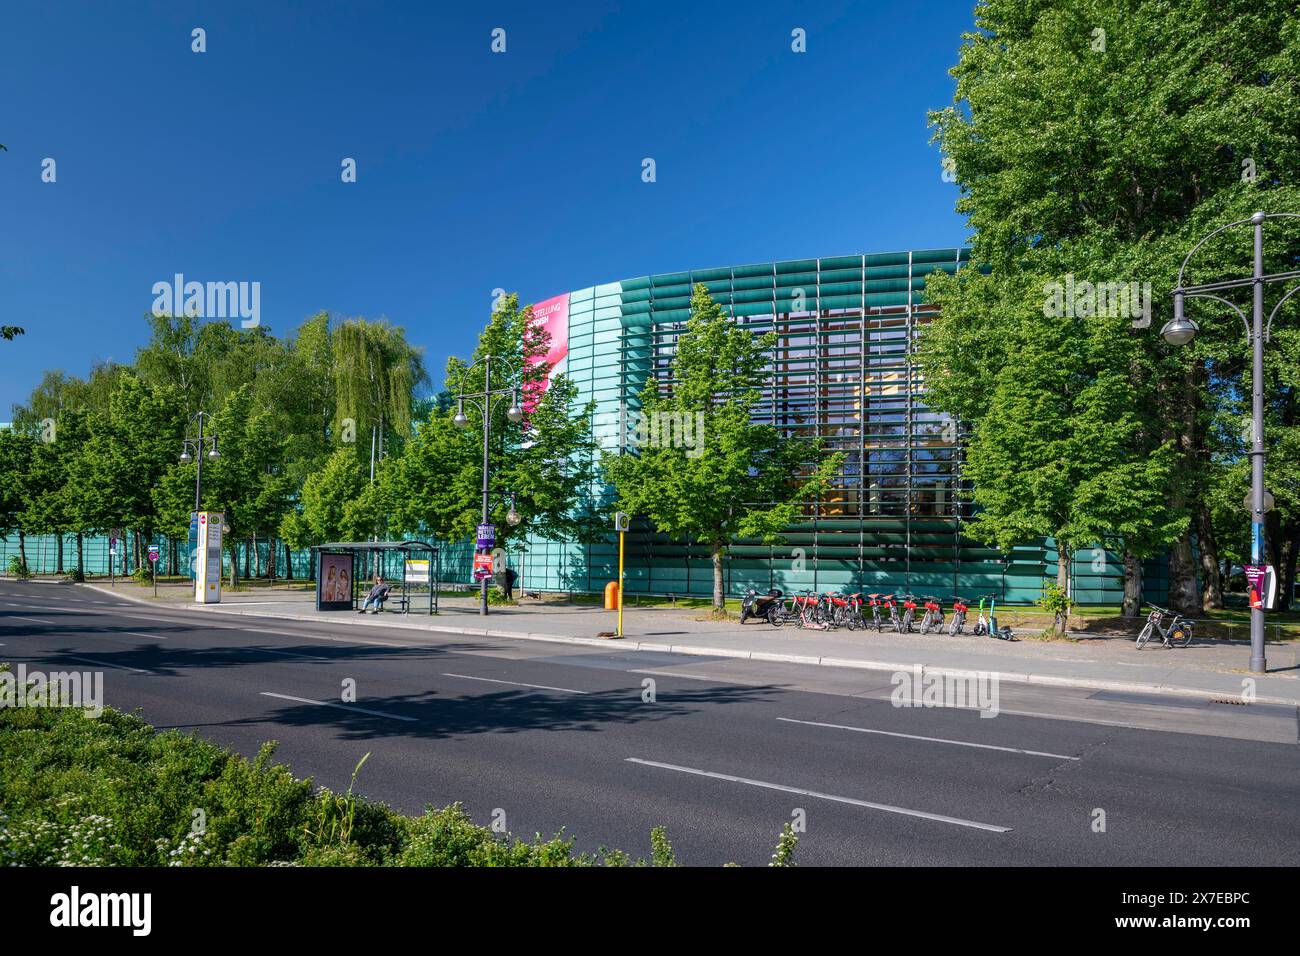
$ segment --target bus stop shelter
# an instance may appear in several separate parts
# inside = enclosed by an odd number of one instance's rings
[[[440,572],[438,547],[422,541],[328,542],[313,548],[316,577],[316,609],[320,611],[353,610],[359,608],[370,588],[375,574],[380,574],[394,586],[386,604],[397,606],[403,614],[424,611],[431,615],[437,612],[438,588]],[[419,607],[421,596],[427,596],[427,609]]]

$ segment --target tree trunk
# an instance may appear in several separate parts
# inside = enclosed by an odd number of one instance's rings
[[[1291,609],[1297,570],[1297,559],[1300,555],[1300,521],[1289,522],[1288,545],[1275,573],[1279,575],[1278,585],[1277,610],[1286,611]]]
[[[62,530],[57,535],[56,569],[56,573],[60,575],[64,574],[64,543]]]
[[[19,539],[19,556],[24,570],[29,570],[25,547],[25,532],[20,529],[18,533]]]
[[[725,599],[723,579],[723,545],[715,544],[712,550],[713,590],[713,610],[722,613],[725,609]]]
[[[76,538],[77,572],[79,576],[84,576],[84,542],[82,532],[77,532]]]
[[[1072,553],[1069,547],[1062,542],[1057,541],[1058,563],[1056,583],[1064,592],[1069,588],[1072,557]]]
[[[1223,608],[1222,582],[1219,573],[1217,544],[1208,508],[1203,501],[1197,503],[1194,509],[1200,565],[1203,585],[1202,610],[1207,611]]]
[[[1177,613],[1188,615],[1197,615],[1202,610],[1198,590],[1195,564],[1189,531],[1181,536],[1170,549],[1169,562],[1169,601],[1170,609]]]
[[[1126,547],[1124,551],[1124,593],[1121,613],[1124,618],[1136,618],[1140,616],[1143,596],[1143,571],[1142,560]]]
[[[292,555],[289,543],[284,543],[285,563],[285,577],[287,581],[293,580]]]
[[[242,543],[243,549],[243,575],[246,580],[250,577],[250,549],[249,542],[246,541]]]

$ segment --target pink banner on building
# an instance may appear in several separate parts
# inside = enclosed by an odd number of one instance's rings
[[[565,293],[532,305],[534,327],[542,327],[549,335],[549,345],[544,360],[550,367],[548,378],[565,371],[568,348],[568,312],[569,294]],[[531,409],[546,390],[546,383],[541,383],[538,387],[529,390],[530,394],[525,396],[525,410]]]

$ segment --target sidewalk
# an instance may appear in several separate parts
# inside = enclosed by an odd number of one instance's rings
[[[1073,642],[1024,639],[1012,643],[977,637],[840,631],[820,632],[752,623],[742,626],[733,621],[710,621],[700,611],[661,607],[624,608],[624,639],[613,640],[596,636],[616,628],[616,615],[599,607],[527,601],[523,606],[494,608],[485,620],[478,615],[476,596],[441,598],[439,615],[387,613],[316,612],[313,592],[260,591],[226,593],[220,605],[194,605],[189,586],[160,586],[157,600],[149,587],[119,583],[114,589],[98,584],[81,586],[141,603],[197,614],[238,615],[371,627],[378,626],[463,635],[583,644],[625,651],[636,650],[890,671],[922,666],[926,672],[969,671],[995,672],[1005,681],[1117,691],[1239,698],[1248,674],[1249,645],[1208,639],[1183,649],[1152,646],[1137,651],[1130,639],[1090,637]],[[1300,699],[1300,646],[1295,642],[1271,642],[1266,646],[1270,673],[1254,677],[1257,701],[1295,705]]]

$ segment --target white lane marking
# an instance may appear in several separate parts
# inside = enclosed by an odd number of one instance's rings
[[[1037,751],[1025,749],[916,735],[875,729],[778,717],[778,721],[824,728],[843,730],[923,741],[1008,752],[1066,760],[1079,761],[1079,757]]]
[[[624,759],[628,762],[736,783],[816,798],[967,827],[1000,833],[1010,832],[1012,828],[1000,826],[867,801],[778,784],[709,771],[630,757]]]
[[[270,692],[261,692],[261,696],[266,696],[300,703],[337,708],[360,713],[408,722],[415,722],[416,718],[368,709],[348,704],[310,699]]]
[[[47,620],[20,616],[13,616],[13,620],[20,620],[37,623],[53,625],[57,623],[55,622]]]
[[[450,673],[443,673],[442,676],[500,684],[569,693],[584,695],[588,693],[587,691],[527,683],[518,682]]]
[[[163,636],[156,635],[139,632],[121,632],[127,635],[160,640],[166,640],[167,638]]]
[[[153,672],[147,670],[108,662],[100,661],[96,659],[67,654],[60,654],[59,656],[94,664],[105,667],[124,670],[136,673],[149,674]]]

